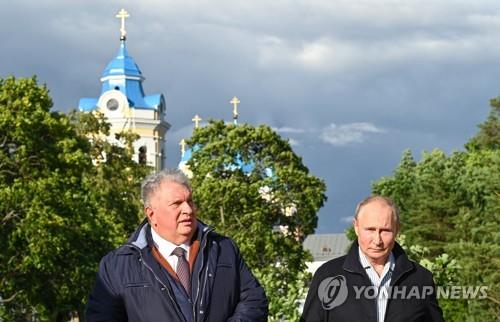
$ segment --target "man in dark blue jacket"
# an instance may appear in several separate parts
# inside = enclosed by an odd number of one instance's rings
[[[395,241],[400,226],[399,213],[395,204],[388,197],[372,196],[359,203],[356,210],[353,223],[357,238],[346,256],[330,260],[319,268],[315,274],[308,293],[301,319],[302,322],[364,321],[369,322],[428,322],[444,322],[441,310],[437,303],[435,286],[431,272],[418,264],[408,259],[403,250]]]
[[[235,244],[231,239],[217,234],[209,227],[197,220],[195,206],[191,198],[191,190],[187,178],[179,170],[166,170],[147,177],[142,186],[142,197],[147,218],[125,244],[105,256],[101,261],[98,275],[87,306],[86,316],[87,322],[100,321],[215,321],[267,321],[268,303],[263,289],[245,264]]]

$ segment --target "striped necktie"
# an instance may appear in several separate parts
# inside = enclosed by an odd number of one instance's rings
[[[176,247],[172,253],[178,257],[178,260],[176,268],[176,273],[179,279],[179,280],[189,296],[190,296],[190,289],[191,291],[190,282],[190,274],[189,265],[185,257],[185,251],[184,249],[180,247]]]

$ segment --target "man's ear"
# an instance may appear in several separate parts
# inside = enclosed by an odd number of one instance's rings
[[[155,219],[156,219],[154,215],[154,211],[151,206],[148,206],[144,208],[144,211],[146,215],[151,226],[155,226],[154,225],[156,221]]]
[[[353,219],[353,222],[352,222],[356,236],[359,236],[358,232],[359,226],[358,228],[358,223],[356,219]]]

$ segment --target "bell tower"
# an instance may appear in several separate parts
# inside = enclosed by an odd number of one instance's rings
[[[145,95],[142,83],[145,79],[134,60],[128,53],[126,46],[126,38],[125,19],[131,16],[122,8],[116,16],[121,21],[120,34],[120,44],[118,53],[107,65],[102,73],[100,80],[101,84],[101,92],[99,98],[81,98],[79,102],[79,110],[87,112],[98,111],[104,114],[107,120],[111,124],[110,135],[106,138],[110,143],[120,144],[115,138],[115,134],[125,130],[131,130],[141,137],[134,143],[135,161],[152,166],[157,172],[166,166],[166,135],[170,125],[167,121],[164,94]]]

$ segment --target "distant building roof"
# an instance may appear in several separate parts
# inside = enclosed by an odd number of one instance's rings
[[[314,262],[319,261],[325,261],[342,256],[346,254],[351,243],[348,239],[344,233],[339,233],[335,234],[321,234],[309,235],[305,240],[303,245],[304,249],[308,250],[312,254]]]

